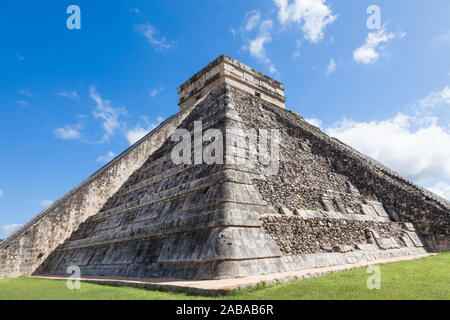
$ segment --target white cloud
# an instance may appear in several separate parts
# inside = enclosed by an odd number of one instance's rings
[[[153,46],[155,50],[161,52],[169,49],[173,47],[176,43],[175,41],[168,41],[164,36],[160,37],[158,37],[159,32],[158,31],[154,26],[148,23],[149,24],[146,24],[136,25],[135,28],[137,31],[147,38],[148,42]]]
[[[97,157],[96,161],[102,163],[107,163],[111,161],[116,155],[114,152],[110,151],[105,155]]]
[[[253,10],[251,11],[246,13],[247,21],[244,30],[247,32],[249,32],[253,30],[259,23],[261,19],[261,15],[259,11],[260,10]]]
[[[162,87],[158,87],[160,88],[155,88],[150,91],[150,96],[153,97],[154,97],[160,93],[164,91],[164,88]]]
[[[74,100],[78,100],[79,98],[78,93],[75,91],[62,91],[64,92],[60,92],[56,93],[56,95],[68,98]]]
[[[97,144],[106,142],[115,134],[116,130],[122,126],[122,122],[120,121],[120,117],[127,114],[126,109],[112,107],[110,101],[102,98],[100,94],[97,91],[95,87],[91,87],[89,91],[90,95],[90,98],[94,100],[96,104],[93,113],[93,118],[101,120],[101,126],[103,130],[103,134],[101,138],[93,141],[85,139],[81,140],[84,142]],[[82,138],[82,132],[84,129],[83,121],[89,117],[85,115],[77,115],[78,120],[78,124],[68,125],[55,129],[53,132],[56,137],[65,140],[77,140]],[[57,93],[58,95],[74,99],[78,99],[78,94],[74,91],[70,92],[65,92]]]
[[[126,137],[130,144],[131,145],[132,145],[138,141],[151,131],[152,128],[149,128],[145,129],[138,125],[135,128],[130,130],[126,133]]]
[[[291,1],[285,0],[273,0],[279,9],[278,18],[281,24],[285,25],[289,23],[296,23],[305,34],[305,38],[314,43],[316,43],[323,39],[325,27],[336,20],[337,16],[332,14],[330,7],[326,4],[326,0],[295,0]]]
[[[450,87],[447,86],[440,91],[431,93],[430,95],[423,99],[419,102],[419,106],[425,108],[431,108],[435,107],[441,103],[450,104]]]
[[[425,119],[399,114],[396,117],[382,121],[358,122],[344,119],[326,130],[328,134],[335,137],[352,146],[364,154],[368,155],[420,184],[439,179],[450,179],[450,133],[447,128],[438,126],[434,118]]]
[[[50,206],[55,202],[51,200],[43,200],[39,202],[39,205],[45,208],[49,207]]]
[[[335,59],[331,59],[327,68],[327,75],[329,75],[333,73],[336,69],[337,65],[334,60]]]
[[[323,130],[329,135],[336,138],[353,147],[362,153],[371,157],[444,198],[450,199],[450,126],[444,121],[442,126],[437,123],[443,119],[435,114],[441,109],[437,106],[443,106],[446,111],[450,105],[449,88],[445,86],[443,90],[433,92],[413,105],[412,110],[408,109],[411,115],[399,113],[395,117],[379,121],[355,121],[346,118]],[[304,119],[313,125],[321,127],[322,123],[319,119]]]
[[[90,87],[90,96],[96,103],[96,107],[93,113],[94,117],[98,118],[103,120],[102,127],[105,131],[101,142],[108,141],[110,137],[114,135],[116,130],[120,127],[119,117],[126,114],[125,110],[121,108],[114,108],[110,105],[110,101],[102,98],[98,92],[96,91],[95,87]]]
[[[449,31],[438,34],[434,37],[435,39],[436,40],[442,42],[446,42],[444,41],[450,40],[450,29]]]
[[[353,53],[353,57],[355,61],[366,64],[375,63],[378,59],[380,55],[379,50],[383,50],[383,44],[388,42],[396,37],[396,34],[386,32],[386,23],[379,30],[369,33],[365,43],[361,47],[356,49]]]
[[[432,186],[427,188],[428,189],[432,192],[450,201],[450,183],[449,183],[442,181]]]
[[[0,236],[1,238],[5,238],[7,237],[23,225],[19,224],[11,224],[9,225],[3,225],[1,229],[0,230]]]
[[[300,57],[300,52],[301,42],[302,44],[301,40],[298,40],[297,38],[296,43],[296,50],[292,56],[292,58],[296,58]]]
[[[270,73],[277,73],[275,66],[267,55],[265,46],[272,41],[273,21],[269,19],[265,20],[262,20],[260,11],[256,9],[246,13],[243,22],[238,30],[232,28],[231,31],[233,35],[240,34],[245,42],[241,49],[248,51],[250,55],[268,66]]]
[[[126,132],[126,137],[131,146],[132,145],[138,141],[151,131],[157,127],[163,120],[163,118],[159,117],[158,117],[154,123],[149,123],[148,119],[147,117],[143,117],[144,123],[143,125],[139,124],[134,128]]]
[[[325,130],[328,134],[335,137],[352,146],[363,153],[370,156],[414,181],[425,186],[430,186],[436,190],[441,187],[441,193],[448,189],[443,188],[443,183],[450,184],[450,127],[441,111],[447,110],[450,105],[450,88],[445,86],[442,90],[433,92],[413,105],[412,110],[408,108],[410,115],[400,113],[395,117],[381,121],[359,122],[345,119]]]
[[[320,128],[322,125],[322,121],[318,119],[314,118],[305,118],[304,120],[312,125]]]
[[[54,131],[54,135],[58,138],[65,140],[73,140],[80,139],[81,135],[80,128],[76,126],[66,126],[64,127],[55,129]]]
[[[265,45],[271,42],[272,40],[271,34],[273,26],[273,20],[264,20],[259,26],[259,30],[255,39],[249,40],[248,44],[244,47],[249,51],[251,55],[267,65],[268,65],[270,73],[277,73],[276,67],[268,56],[266,52]]]
[[[0,198],[4,198],[4,193],[2,189],[0,189]]]
[[[27,102],[23,100],[18,100],[15,102],[23,107],[27,107],[29,106],[28,102]]]

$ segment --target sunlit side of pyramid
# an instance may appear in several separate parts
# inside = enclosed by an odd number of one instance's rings
[[[221,56],[178,88],[180,111],[52,206],[0,244],[0,277],[36,274],[66,275],[68,266],[78,265],[83,275],[201,279],[229,278],[367,261],[449,249],[450,203],[421,188],[375,161],[361,154],[309,124],[299,115],[285,109],[284,89],[282,84],[226,56]],[[176,129],[185,129],[193,135],[196,123],[202,122],[202,133],[215,128],[223,134],[224,164],[174,164],[171,155],[178,141],[172,141],[171,136]],[[252,130],[278,130],[279,136],[270,142],[279,157],[275,172],[268,170],[273,163],[254,164],[249,160],[256,152],[245,134]]]

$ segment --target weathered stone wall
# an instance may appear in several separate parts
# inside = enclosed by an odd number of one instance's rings
[[[30,275],[49,255],[53,250],[70,236],[79,226],[86,219],[100,210],[105,203],[122,185],[130,175],[144,163],[151,154],[161,146],[186,116],[190,113],[191,109],[187,109],[170,118],[144,138],[131,147],[107,165],[21,228],[0,244],[0,278],[24,275]]]
[[[338,251],[345,247],[350,247],[354,250],[356,245],[374,244],[371,233],[375,232],[379,238],[386,238],[395,239],[397,243],[403,247],[402,240],[405,230],[402,226],[396,223],[367,221],[331,219],[307,219],[295,216],[279,216],[265,216],[262,218],[264,227],[267,233],[271,235],[284,255],[311,254]]]
[[[339,141],[326,135],[317,128],[309,124],[298,114],[274,106],[248,93],[232,88],[233,100],[247,128],[281,128],[280,167],[278,174],[254,181],[263,198],[283,215],[285,208],[292,211],[296,209],[335,211],[360,215],[372,210],[368,204],[375,202],[382,202],[382,209],[387,211],[392,220],[413,223],[418,231],[427,242],[428,247],[436,251],[450,250],[450,206],[449,202],[416,185],[375,161],[363,155]]]
[[[190,105],[209,92],[213,88],[226,83],[235,87],[253,94],[257,92],[260,98],[278,106],[284,108],[285,104],[284,89],[283,84],[225,55],[222,55],[213,61],[183,84],[178,89],[180,111]]]

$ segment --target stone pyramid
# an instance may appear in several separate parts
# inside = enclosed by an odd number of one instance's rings
[[[282,84],[223,54],[178,88],[180,111],[0,244],[0,277],[49,274],[66,275],[70,266],[79,266],[83,275],[196,279],[221,279],[367,261],[390,257],[412,255],[432,251],[449,250],[450,203],[403,178],[396,173],[310,125],[300,115],[285,109],[284,89]]]

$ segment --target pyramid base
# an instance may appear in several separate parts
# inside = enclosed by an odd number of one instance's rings
[[[361,250],[343,253],[337,252],[292,255],[275,258],[269,258],[233,261],[194,262],[162,263],[156,263],[137,265],[130,267],[121,268],[116,265],[95,267],[80,266],[82,277],[111,277],[140,278],[144,279],[149,278],[161,278],[161,274],[166,279],[214,280],[227,279],[264,275],[287,272],[292,272],[327,267],[369,263],[379,260],[397,258],[406,258],[417,255],[427,254],[426,248],[407,247],[394,249],[384,250],[379,249]],[[51,276],[64,276],[67,274],[59,270],[52,273]],[[44,273],[35,273],[34,276],[51,275]]]
[[[419,253],[413,254],[413,251],[422,251],[419,249],[410,251],[411,255],[401,256],[397,256],[397,254],[406,254],[395,249],[373,255],[372,258],[379,256],[375,260],[312,268],[305,268],[301,270],[278,273],[274,273],[266,275],[256,275],[231,279],[215,280],[203,280],[199,281],[158,278],[134,278],[116,277],[84,276],[80,279],[82,282],[121,287],[124,286],[144,289],[186,293],[195,295],[212,296],[224,295],[234,290],[244,289],[262,284],[269,285],[316,277],[335,272],[366,267],[371,265],[382,264],[419,259],[434,255],[429,253]],[[321,253],[316,255],[309,255],[310,261],[316,261],[320,260],[324,261],[341,260],[336,254],[325,254],[328,258],[320,257]],[[68,276],[42,275],[36,277],[41,278],[66,280]],[[347,254],[347,259],[353,255]],[[382,256],[387,256],[384,258],[379,258]]]

